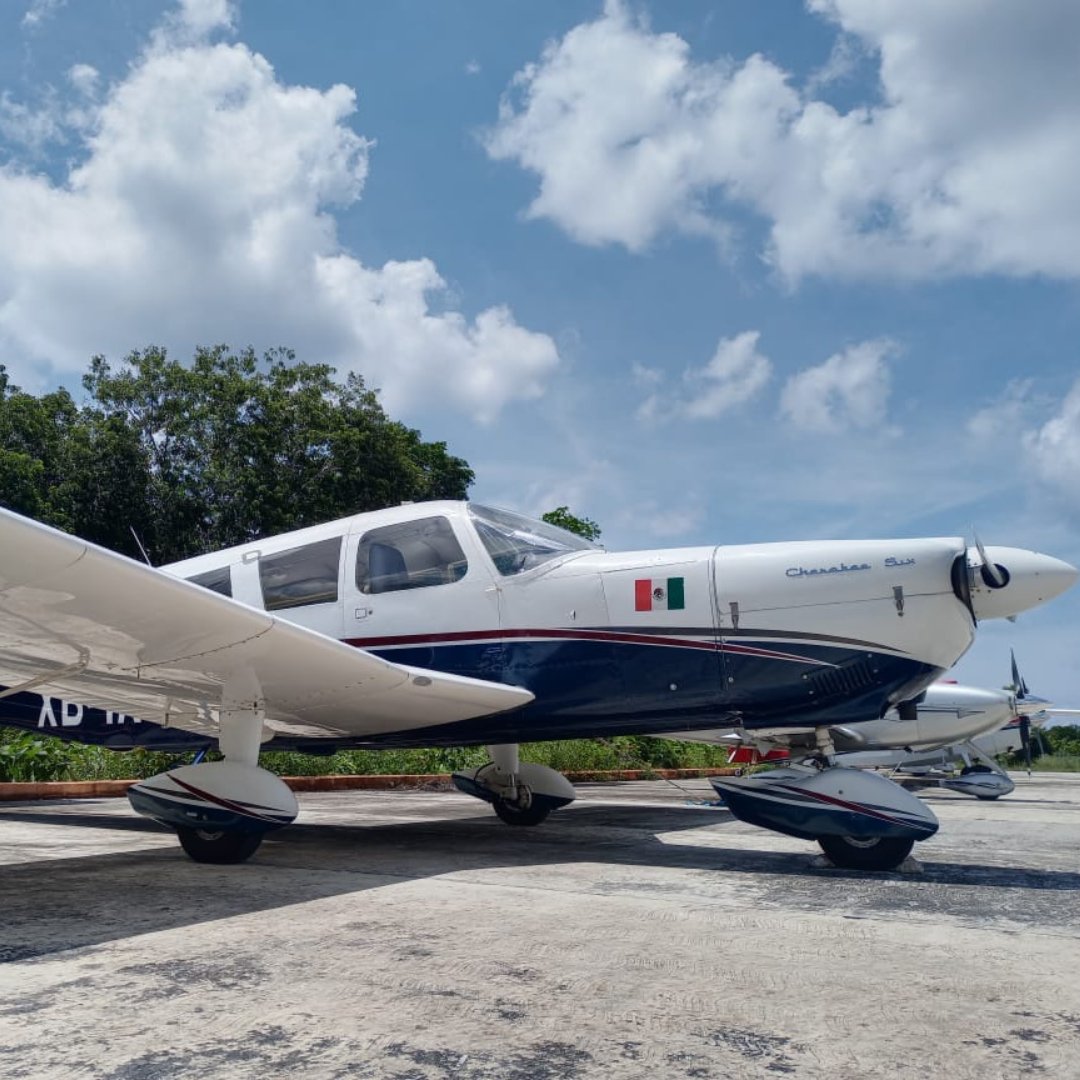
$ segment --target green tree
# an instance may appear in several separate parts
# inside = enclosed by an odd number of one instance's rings
[[[576,516],[570,512],[567,506],[560,506],[543,514],[542,519],[548,523],[565,529],[591,541],[597,540],[601,534],[601,529],[599,525],[590,519]]]
[[[1051,753],[1064,756],[1080,756],[1080,725],[1060,725],[1044,730],[1043,737],[1049,746]]]
[[[103,357],[95,357],[82,381],[89,399],[81,409],[63,389],[37,399],[11,386],[0,367],[0,503],[117,550],[137,556],[136,531],[159,563],[403,501],[465,497],[474,474],[465,461],[448,453],[445,443],[424,441],[419,432],[389,418],[359,375],[337,381],[331,366],[298,362],[290,350],[273,350],[260,359],[250,348],[235,354],[222,346],[198,349],[190,363],[181,363],[156,346],[132,353],[114,368]]]
[[[71,456],[73,437],[80,424],[80,412],[67,390],[60,390],[38,397],[25,393],[11,384],[6,372],[0,366],[0,491],[4,505],[23,513],[46,520],[61,527],[70,527],[74,508],[69,504],[67,484],[74,466]]]

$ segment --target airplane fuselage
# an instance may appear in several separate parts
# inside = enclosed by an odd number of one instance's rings
[[[962,585],[968,571],[962,539],[810,542],[689,548],[609,553],[586,544],[534,536],[523,539],[513,516],[460,503],[436,503],[374,512],[188,560],[165,570],[402,664],[517,685],[534,692],[535,701],[510,713],[378,735],[349,733],[347,720],[313,738],[270,719],[275,738],[266,747],[330,750],[339,746],[462,745],[601,735],[655,733],[733,725],[748,729],[844,724],[878,720],[892,705],[915,696],[961,656],[974,638],[974,618]],[[195,747],[213,741],[205,735],[139,722],[133,718],[27,693],[0,700],[1,722],[110,746]]]

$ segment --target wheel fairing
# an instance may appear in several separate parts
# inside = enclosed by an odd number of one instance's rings
[[[262,833],[288,825],[298,814],[298,805],[294,794],[281,779],[264,769],[235,762],[222,761],[187,766],[157,775],[132,786],[128,792],[129,801],[137,812],[172,827],[250,833]]]
[[[914,795],[882,776],[844,767],[833,767],[818,771],[799,767],[775,770],[748,777],[716,777],[711,782],[733,814],[741,820],[784,834],[806,839],[833,836],[862,838],[887,837],[916,840],[926,839],[937,831],[938,823],[931,810]]]

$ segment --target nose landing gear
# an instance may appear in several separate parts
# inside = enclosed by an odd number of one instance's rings
[[[455,785],[462,792],[492,804],[496,814],[506,824],[517,826],[535,826],[544,821],[552,811],[568,804],[576,798],[575,789],[563,775],[548,767],[519,761],[517,744],[488,746],[492,760],[479,768],[454,773],[452,778]]]
[[[817,841],[824,853],[837,867],[873,871],[891,870],[899,867],[910,854],[914,845],[914,839],[879,837],[860,838],[837,836],[820,836]]]
[[[909,855],[915,842],[932,836],[938,829],[937,817],[917,797],[883,775],[836,765],[832,741],[827,728],[815,732],[815,753],[790,766],[748,776],[712,778],[711,783],[736,818],[783,834],[816,841],[836,867],[864,870],[886,870],[898,868]]]

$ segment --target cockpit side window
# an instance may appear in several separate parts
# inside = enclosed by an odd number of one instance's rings
[[[230,567],[226,566],[197,574],[185,579],[190,582],[230,598],[232,597],[232,587]]]
[[[507,576],[515,575],[572,552],[584,550],[595,550],[596,546],[573,533],[542,521],[507,511],[469,503],[469,511],[478,535],[500,574]]]
[[[316,604],[337,602],[338,594],[341,536],[260,557],[259,572],[265,610],[271,611]]]
[[[448,520],[442,516],[423,518],[374,529],[364,534],[358,547],[356,566],[356,583],[359,590],[367,595],[435,586],[456,582],[464,576],[468,566],[467,559]]]

